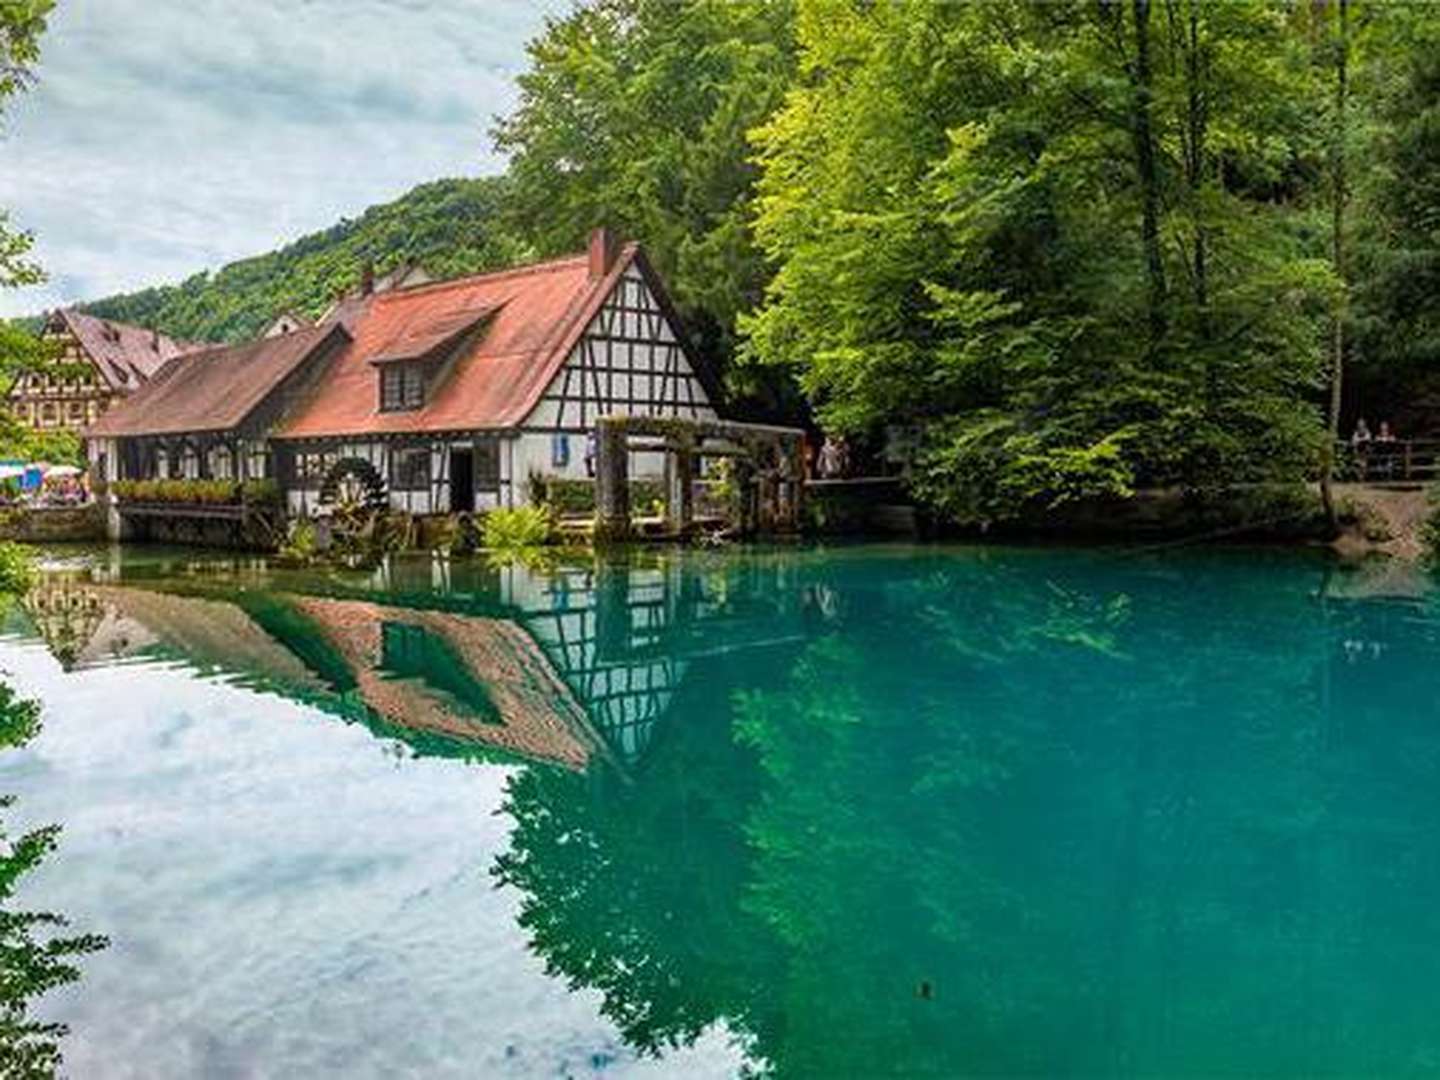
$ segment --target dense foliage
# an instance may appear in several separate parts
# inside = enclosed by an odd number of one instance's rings
[[[1433,388],[1440,373],[1440,189],[1440,19],[1424,7],[1395,6],[1367,28],[1364,42],[1370,62],[1362,71],[1361,90],[1375,106],[1356,138],[1368,166],[1357,182],[1364,212],[1357,216],[1353,365],[1357,379],[1354,409],[1369,409],[1374,420],[1377,405],[1402,416],[1415,401],[1417,387]]]
[[[183,339],[233,341],[255,336],[280,313],[288,310],[307,317],[318,317],[337,296],[357,286],[363,265],[371,263],[379,275],[406,264],[419,265],[434,277],[450,277],[522,261],[531,251],[503,226],[499,213],[508,185],[502,178],[445,179],[419,186],[396,201],[368,208],[360,217],[304,237],[273,252],[229,264],[217,271],[198,274],[177,285],[155,287],[86,304],[85,308],[94,314],[156,328]]]
[[[1186,1],[1161,5],[895,4],[867,8],[815,2],[801,11],[802,80],[782,111],[757,134],[764,166],[757,234],[778,268],[763,308],[747,322],[753,360],[793,366],[827,426],[861,437],[898,421],[922,426],[920,491],[960,519],[988,521],[1038,499],[1053,503],[1095,494],[1126,495],[1137,484],[1207,485],[1302,474],[1314,467],[1321,431],[1315,400],[1332,277],[1301,216],[1283,212],[1283,191],[1314,171],[1318,137],[1312,115],[1294,107],[1311,77],[1310,55],[1278,7],[1260,4],[1203,5]]]
[[[602,223],[645,241],[704,350],[722,364],[732,352],[736,317],[759,300],[766,274],[749,229],[754,176],[747,133],[779,104],[794,72],[793,20],[789,0],[689,0],[600,0],[547,23],[546,31],[530,45],[531,69],[519,78],[520,106],[497,127],[497,144],[511,154],[511,215],[519,232],[548,254],[576,250],[592,227]]]

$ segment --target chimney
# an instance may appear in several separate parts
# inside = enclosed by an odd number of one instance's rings
[[[366,259],[361,267],[360,290],[360,296],[370,296],[375,290],[375,269],[373,260]]]
[[[158,329],[152,329],[152,333],[151,346],[153,352],[160,353],[160,335]]]
[[[590,235],[588,249],[588,267],[589,277],[594,281],[606,276],[613,268],[618,251],[619,245],[615,236],[608,228],[602,226],[594,229]]]

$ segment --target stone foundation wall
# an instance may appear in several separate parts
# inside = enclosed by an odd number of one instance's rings
[[[0,510],[0,539],[39,544],[52,543],[101,541],[105,539],[104,518],[98,504],[77,507],[19,508]]]

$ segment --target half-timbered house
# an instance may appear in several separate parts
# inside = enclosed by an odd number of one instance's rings
[[[596,230],[585,254],[486,274],[375,293],[347,315],[355,340],[304,408],[276,437],[278,473],[296,512],[308,512],[317,504],[325,479],[342,462],[364,461],[385,482],[392,506],[416,513],[460,512],[525,503],[530,477],[586,478],[591,464],[588,435],[600,415],[634,414],[713,419],[716,386],[691,351],[665,289],[639,245],[620,246],[606,230]],[[636,463],[635,475],[660,469],[659,457]]]
[[[717,384],[690,348],[663,284],[638,244],[619,245],[607,230],[595,230],[586,253],[448,281],[405,285],[346,297],[316,326],[265,338],[263,349],[341,327],[347,338],[306,383],[305,392],[264,413],[275,420],[263,432],[210,429],[203,443],[244,444],[247,452],[235,476],[253,476],[259,467],[278,481],[294,514],[315,513],[339,472],[365,470],[370,483],[384,488],[392,507],[418,514],[464,512],[527,502],[531,478],[585,478],[593,469],[592,432],[600,416],[632,415],[716,420]],[[224,388],[214,376],[188,385],[183,420],[156,431],[155,402],[140,395],[92,429],[92,459],[105,455],[108,479],[149,478],[159,469],[153,452],[137,448],[137,440],[180,437],[179,425],[218,411],[208,399]],[[662,469],[662,455],[638,450],[629,475],[642,477]],[[198,476],[210,476],[204,456],[196,454]]]
[[[218,347],[178,357],[154,373],[149,382],[122,405],[103,416],[86,431],[92,469],[107,481],[135,479],[209,479],[242,481],[266,478],[274,474],[269,440],[297,406],[316,386],[331,360],[350,343],[350,336],[341,323],[299,329],[239,345]]]
[[[58,350],[58,364],[18,375],[7,393],[11,413],[35,429],[78,431],[102,416],[112,405],[144,386],[161,367],[177,356],[203,346],[178,341],[155,331],[73,310],[59,310],[46,317],[40,336]]]

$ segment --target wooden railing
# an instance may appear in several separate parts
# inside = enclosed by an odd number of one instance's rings
[[[1337,448],[1337,477],[1343,480],[1372,483],[1396,482],[1425,483],[1440,478],[1440,439],[1397,439],[1393,440],[1372,440],[1358,443],[1342,442]]]

